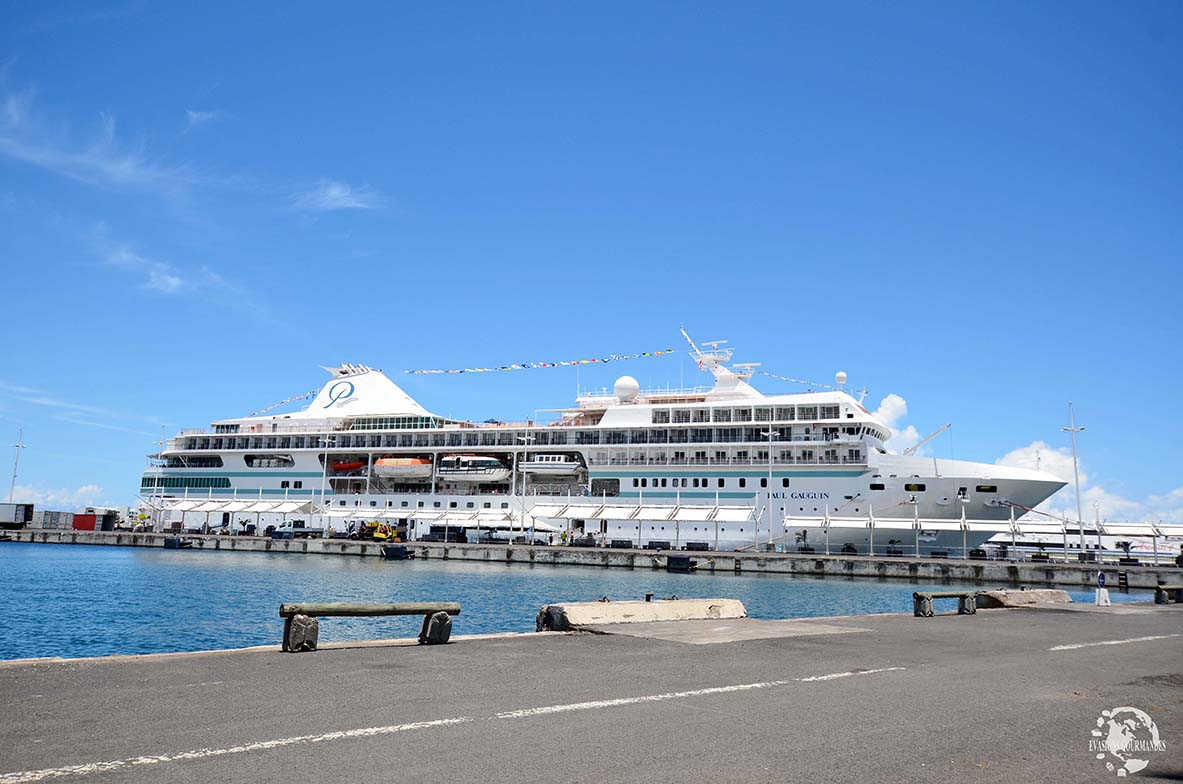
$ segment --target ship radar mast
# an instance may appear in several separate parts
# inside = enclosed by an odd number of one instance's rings
[[[703,345],[710,349],[706,351],[702,350],[689,335],[684,328],[680,326],[680,332],[689,344],[691,349],[690,354],[697,363],[700,369],[710,372],[715,377],[717,382],[729,380],[733,383],[735,378],[744,381],[749,380],[753,374],[754,368],[758,367],[760,363],[737,363],[734,369],[730,369],[724,365],[730,361],[734,351],[730,348],[721,348],[729,342],[725,340],[703,341]]]

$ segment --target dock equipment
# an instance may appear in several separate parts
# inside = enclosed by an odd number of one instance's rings
[[[1177,603],[1183,603],[1183,584],[1158,584],[1155,589],[1155,598],[1154,600],[1156,604],[1166,604],[1173,600]]]
[[[941,598],[958,598],[958,614],[975,614],[977,610],[976,598],[978,591],[948,591],[944,592],[914,592],[913,596],[914,604],[914,617],[933,617],[935,613],[934,608],[934,600]]]
[[[420,644],[440,644],[449,642],[452,616],[461,614],[460,603],[448,602],[415,602],[411,603],[323,603],[281,604],[279,614],[285,621],[282,651],[316,650],[318,625],[314,618],[328,616],[351,617],[423,615],[424,619],[418,639]]]

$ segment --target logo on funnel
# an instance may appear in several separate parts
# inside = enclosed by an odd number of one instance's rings
[[[326,409],[335,405],[342,406],[359,398],[353,396],[355,391],[355,385],[349,381],[339,381],[331,386],[328,392],[329,402],[322,407]]]

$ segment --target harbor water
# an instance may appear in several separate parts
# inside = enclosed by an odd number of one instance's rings
[[[279,603],[307,601],[459,601],[463,608],[454,628],[456,634],[533,631],[538,607],[552,602],[642,598],[647,592],[659,597],[724,597],[742,600],[752,617],[769,619],[850,615],[911,611],[911,593],[924,585],[893,580],[797,578],[777,575],[671,574],[659,571],[430,560],[393,562],[380,559],[303,555],[0,543],[0,611],[7,627],[0,639],[0,659],[55,656],[73,657],[203,650],[279,643],[283,623],[277,614]],[[326,618],[321,625],[322,641],[415,636],[419,618]],[[1114,593],[1114,601],[1150,598],[1149,592]],[[1092,601],[1091,591],[1069,591],[1075,601]]]

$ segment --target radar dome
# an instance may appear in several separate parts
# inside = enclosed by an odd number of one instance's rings
[[[836,385],[840,387],[846,384],[847,380],[847,376],[846,372],[842,371],[838,371],[835,376]]]
[[[614,385],[614,392],[615,396],[618,400],[623,402],[635,400],[638,397],[640,389],[638,381],[634,378],[626,375],[617,379]]]

